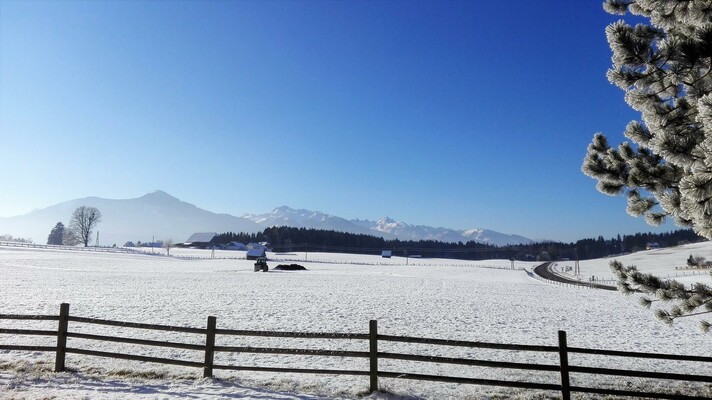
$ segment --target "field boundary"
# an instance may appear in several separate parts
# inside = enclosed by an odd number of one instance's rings
[[[139,253],[138,251],[122,247],[80,246],[52,245],[21,242],[0,241],[0,247],[10,247],[23,248],[44,249],[59,250],[76,251],[89,252],[112,253],[125,253],[134,254]]]
[[[69,304],[61,303],[59,315],[36,315],[0,314],[0,320],[57,321],[57,330],[17,329],[0,327],[0,335],[27,335],[56,337],[56,346],[33,346],[0,344],[0,350],[9,351],[55,352],[55,372],[65,371],[66,355],[89,356],[201,368],[205,378],[212,378],[215,370],[369,376],[369,392],[378,391],[379,378],[416,380],[543,390],[559,392],[564,400],[570,399],[571,392],[665,399],[700,400],[708,397],[666,393],[577,386],[571,386],[570,374],[587,374],[704,383],[712,383],[712,376],[577,366],[569,363],[569,354],[592,354],[608,357],[624,357],[693,362],[712,364],[712,357],[620,351],[574,347],[568,347],[566,331],[559,331],[556,345],[551,346],[464,341],[379,334],[376,320],[370,320],[368,333],[342,333],[267,331],[218,329],[216,316],[208,316],[205,328],[188,327],[117,321],[69,315]],[[379,370],[380,359],[417,362],[556,373],[561,381],[557,384],[538,382],[482,379]],[[275,368],[255,365],[238,365],[214,364],[215,354],[221,352],[274,354],[286,356],[302,355],[326,357],[360,358],[369,359],[369,370]],[[558,364],[539,364],[528,362],[497,361],[486,359],[458,358],[385,352],[379,350],[379,344],[385,342],[409,343],[432,346],[450,346],[520,352],[558,353]],[[345,340],[367,341],[362,351],[347,351],[295,348],[275,348],[244,346],[216,346],[216,336],[231,336]],[[100,351],[70,346],[66,343],[70,338],[200,351],[204,356],[203,362]],[[69,324],[74,325],[101,325],[199,335],[204,338],[204,345],[92,334],[70,331]]]

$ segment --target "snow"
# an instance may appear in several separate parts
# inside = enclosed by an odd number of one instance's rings
[[[0,313],[57,314],[61,302],[71,303],[70,315],[135,322],[196,327],[205,327],[207,316],[216,316],[218,328],[259,330],[368,333],[368,320],[377,319],[380,334],[517,344],[556,345],[557,330],[567,330],[569,346],[618,350],[712,356],[709,338],[698,330],[696,317],[685,318],[668,327],[655,320],[651,311],[638,306],[635,297],[608,291],[552,285],[529,277],[522,269],[529,270],[538,263],[516,262],[514,271],[509,260],[465,261],[319,253],[268,253],[270,268],[281,262],[300,263],[309,271],[256,273],[242,251],[172,249],[170,258],[160,248],[149,254],[102,253],[4,247],[0,249]],[[69,354],[66,363],[71,372],[52,374],[54,353],[0,351],[0,398],[212,398],[219,397],[306,399],[319,398],[357,398],[368,389],[368,377],[254,373],[215,370],[216,379],[201,379],[201,370]],[[399,395],[417,398],[486,398],[490,396],[532,398],[534,391],[389,379],[380,379],[381,386],[394,395],[373,395],[394,398]],[[502,370],[383,360],[378,361],[381,370],[497,379],[526,380],[557,384],[558,374]],[[368,359],[219,353],[217,363],[305,368],[368,369]],[[380,351],[556,364],[557,355],[400,344],[382,342]],[[662,274],[674,271],[674,265],[683,265],[690,253],[709,254],[712,247],[707,243],[621,256],[623,263],[635,263],[643,270]],[[311,348],[368,351],[368,344],[362,341],[249,338],[218,338],[228,345]],[[200,344],[203,336],[70,323],[70,330]],[[711,374],[709,366],[633,359],[615,359],[617,367],[655,371]],[[92,342],[92,346],[105,351],[134,351],[142,355],[202,361],[200,352]],[[572,375],[573,384],[650,385],[646,380]],[[49,337],[0,335],[0,343],[54,345]],[[2,328],[56,329],[56,322],[1,321]],[[604,275],[609,259],[581,261],[582,274]],[[610,367],[611,359],[571,354],[572,363]],[[69,346],[86,347],[88,342],[70,338]]]
[[[643,251],[600,259],[579,261],[580,272],[579,279],[586,281],[593,276],[615,285],[615,279],[610,269],[610,262],[614,260],[620,261],[624,266],[635,265],[642,272],[651,273],[664,278],[674,279],[689,285],[698,281],[712,286],[712,277],[709,269],[689,268],[686,263],[690,255],[703,257],[708,260],[712,260],[712,242],[702,242],[669,248],[662,248]],[[575,261],[556,262],[555,268],[562,273],[566,271],[566,267],[570,267],[570,275],[572,275]]]

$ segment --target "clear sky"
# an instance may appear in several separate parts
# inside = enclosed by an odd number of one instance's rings
[[[483,228],[540,239],[571,241],[583,238],[659,230],[625,214],[625,199],[602,195],[580,169],[587,145],[598,130],[607,134],[612,144],[620,143],[625,124],[638,117],[623,101],[623,92],[606,81],[611,55],[603,29],[618,18],[603,12],[600,0],[418,1],[55,1],[0,1],[0,216],[15,216],[79,197],[134,198],[158,189],[210,211],[234,214],[262,213],[280,205],[317,210],[347,218],[378,219],[386,215],[403,222],[460,229]]]

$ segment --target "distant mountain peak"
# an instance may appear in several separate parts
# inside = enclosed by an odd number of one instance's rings
[[[247,214],[243,216],[265,227],[280,226],[320,229],[379,236],[389,239],[414,240],[435,240],[444,242],[473,241],[497,245],[532,243],[531,239],[515,235],[510,235],[484,229],[457,230],[419,225],[411,225],[386,216],[377,221],[361,220],[357,219],[349,220],[321,212],[303,209],[296,210],[286,206],[282,206],[272,209],[269,213],[257,215]]]
[[[149,193],[141,197],[141,198],[146,199],[161,199],[178,200],[178,199],[162,190],[156,190],[154,191]]]
[[[341,232],[378,236],[388,239],[413,240],[434,240],[444,242],[472,241],[497,245],[529,243],[534,241],[521,236],[505,234],[485,229],[458,230],[410,224],[396,220],[388,216],[376,221],[354,219],[350,220],[318,211],[303,209],[293,209],[287,206],[277,207],[268,213],[257,215],[246,214],[241,217],[213,213],[180,200],[161,190],[156,190],[138,198],[119,200],[91,197],[72,200],[16,217],[0,218],[0,230],[15,236],[33,238],[39,242],[58,221],[66,221],[77,206],[85,205],[95,207],[101,211],[103,219],[100,226],[103,242],[120,244],[128,240],[145,240],[149,238],[183,240],[196,232],[244,232],[253,233],[268,227],[277,226],[330,230]]]
[[[0,231],[6,231],[15,236],[34,238],[39,244],[58,221],[67,222],[76,207],[84,205],[98,208],[103,216],[97,229],[101,231],[102,245],[111,244],[120,245],[127,241],[168,240],[183,241],[196,232],[243,232],[254,233],[264,228],[250,220],[225,214],[218,214],[199,208],[192,204],[180,200],[161,190],[157,190],[137,198],[127,199],[105,199],[97,197],[90,197],[72,200],[52,206],[21,216],[0,219]]]

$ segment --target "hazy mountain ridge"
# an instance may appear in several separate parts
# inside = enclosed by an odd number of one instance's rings
[[[68,225],[73,211],[80,206],[97,207],[103,215],[98,227],[100,245],[122,245],[127,241],[171,240],[182,243],[194,232],[240,232],[253,233],[272,226],[284,226],[319,229],[380,236],[386,239],[416,240],[436,240],[448,242],[473,241],[497,245],[531,243],[531,239],[482,229],[474,229],[463,231],[419,225],[412,225],[385,217],[379,221],[359,220],[349,220],[318,211],[291,208],[286,206],[278,207],[266,214],[246,214],[241,217],[214,213],[178,199],[160,190],[132,199],[107,199],[96,197],[89,197],[72,200],[34,211],[24,215],[6,218],[0,217],[0,234],[10,234],[17,237],[31,238],[35,243],[45,243],[48,234],[58,221]],[[96,231],[92,239],[92,244],[96,239]]]
[[[246,219],[225,214],[216,214],[180,200],[162,191],[156,191],[137,198],[117,200],[89,197],[72,200],[19,216],[0,219],[0,232],[11,234],[18,237],[30,238],[37,243],[45,243],[47,236],[54,225],[59,221],[68,226],[73,210],[82,205],[96,207],[102,213],[102,220],[98,225],[100,245],[122,245],[127,241],[173,240],[175,243],[185,241],[192,233],[204,231],[215,232],[256,232],[263,229],[260,225]],[[91,243],[96,239],[96,231]]]
[[[464,242],[471,241],[502,246],[512,244],[533,243],[531,239],[522,236],[506,234],[486,229],[455,230],[446,228],[421,225],[412,225],[386,217],[376,221],[354,219],[350,220],[316,211],[301,209],[295,210],[283,205],[265,214],[247,214],[242,216],[266,227],[277,226],[284,226],[334,230],[353,233],[362,233],[379,236],[389,239],[412,240],[434,240],[446,242]]]

